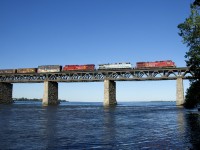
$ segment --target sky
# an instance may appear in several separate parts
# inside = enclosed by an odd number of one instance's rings
[[[190,4],[193,0],[0,0],[0,69],[21,68],[33,68],[42,65],[56,65],[85,64],[93,64],[97,65],[103,63],[130,62],[134,68],[136,62],[143,61],[148,61],[171,60],[175,62],[177,67],[182,67],[186,66],[184,54],[189,50],[182,42],[182,38],[178,35],[178,31],[177,25],[183,22],[190,15]],[[131,81],[125,81],[121,82],[117,82],[117,101],[135,101],[176,100],[176,81],[143,81],[139,82]],[[71,101],[83,101],[102,102],[104,93],[103,82],[91,83],[59,83],[59,98]],[[27,84],[29,83],[15,83],[13,86],[13,97],[42,98],[44,85],[41,83]],[[186,79],[183,86],[185,90],[189,87],[189,83]]]

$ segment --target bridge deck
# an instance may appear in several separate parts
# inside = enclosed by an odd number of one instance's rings
[[[66,82],[101,82],[105,80],[105,79],[119,81],[135,81],[156,80],[175,80],[180,77],[184,79],[188,79],[193,78],[193,72],[190,71],[189,68],[185,67],[180,67],[182,68],[165,68],[143,69],[132,69],[110,70],[106,70],[84,71],[68,71],[64,72],[44,73],[20,74],[0,74],[0,82],[15,83],[40,83],[45,81]]]

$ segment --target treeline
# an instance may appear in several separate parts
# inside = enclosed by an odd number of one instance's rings
[[[38,99],[39,98],[31,98],[33,99],[29,98],[25,98],[24,97],[20,98],[13,98],[13,101],[37,101],[42,102],[42,98]],[[63,102],[67,102],[69,101],[65,100],[58,99],[58,101]]]
[[[13,101],[42,101],[42,99],[32,98],[33,99],[27,98],[21,97],[23,98],[13,98]]]

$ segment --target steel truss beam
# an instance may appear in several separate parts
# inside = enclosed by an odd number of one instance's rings
[[[38,83],[46,81],[65,82],[96,82],[100,81],[101,82],[105,80],[105,79],[109,80],[122,81],[135,81],[156,80],[175,80],[179,77],[183,78],[184,79],[188,79],[193,78],[194,74],[193,72],[189,70],[190,69],[185,67],[183,68],[170,68],[162,69],[164,68],[156,69],[147,69],[137,70],[133,69],[125,70],[103,70],[87,71],[89,72],[83,71],[72,71],[56,73],[46,73],[24,74],[0,74],[0,82],[15,83]]]

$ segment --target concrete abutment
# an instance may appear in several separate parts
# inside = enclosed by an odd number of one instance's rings
[[[59,104],[58,97],[58,84],[57,82],[45,81],[44,82],[44,91],[42,104],[45,106],[52,105],[57,105]]]
[[[8,104],[13,103],[12,94],[13,88],[13,84],[9,83],[1,83],[0,81],[0,104]]]
[[[111,80],[104,80],[104,106],[110,106],[117,105],[116,96],[116,82]]]

